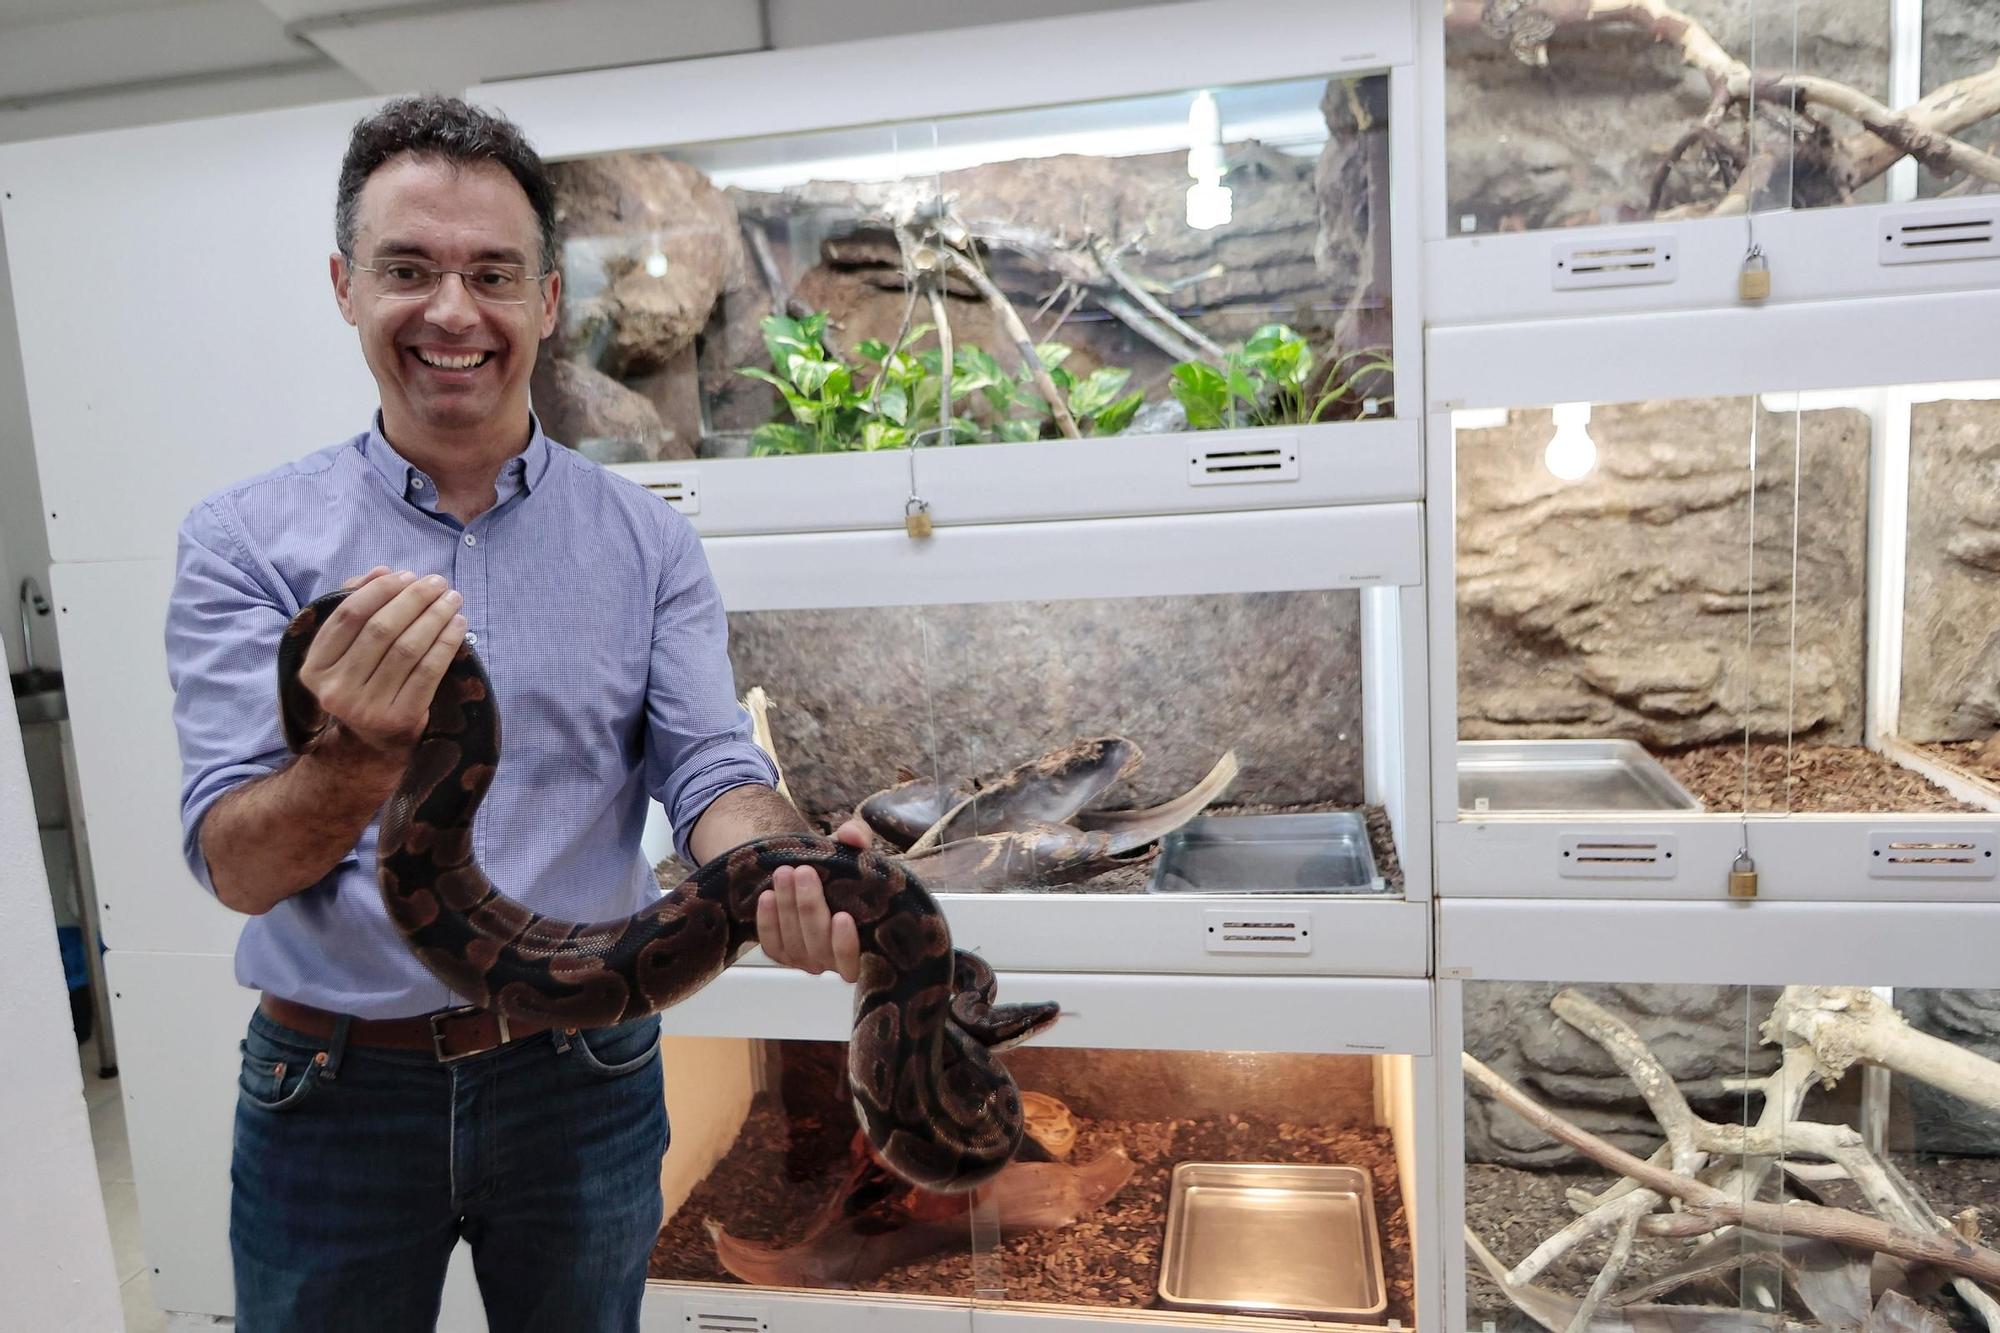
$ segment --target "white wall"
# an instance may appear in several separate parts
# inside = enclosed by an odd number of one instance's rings
[[[0,1268],[0,1302],[9,1328],[99,1333],[121,1327],[120,1301],[78,1062],[17,722],[11,708],[0,714],[0,1015],[5,1015],[7,1067],[0,1084]]]
[[[9,670],[25,669],[15,596],[22,577],[32,575],[47,592],[49,549],[40,503],[39,479],[31,441],[26,395],[6,257],[4,226],[0,228],[0,639]],[[36,665],[52,668],[58,663],[54,615],[38,617],[34,628]]]

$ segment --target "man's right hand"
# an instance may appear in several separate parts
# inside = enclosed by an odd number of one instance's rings
[[[439,575],[417,577],[410,571],[395,572],[381,565],[342,584],[352,592],[320,628],[298,673],[337,728],[373,751],[401,756],[422,735],[435,689],[466,636],[466,620],[458,612],[462,599]]]

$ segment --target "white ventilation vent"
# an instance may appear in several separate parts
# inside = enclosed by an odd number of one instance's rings
[[[1675,245],[1671,235],[1627,237],[1597,242],[1558,242],[1553,247],[1551,276],[1555,290],[1587,289],[1672,283],[1677,277]]]
[[[684,1308],[684,1325],[688,1333],[768,1333],[772,1326],[764,1306],[735,1301],[695,1298]]]
[[[1254,443],[1214,448],[1189,457],[1188,483],[1196,486],[1297,481],[1299,474],[1297,437],[1288,432],[1273,432],[1268,439],[1263,435],[1246,438]]]
[[[1559,838],[1560,875],[1565,878],[1601,879],[1672,878],[1678,874],[1677,839],[1670,835],[1651,835],[1608,832],[1603,834],[1566,835]]]
[[[1873,832],[1869,840],[1869,873],[1872,878],[1955,879],[1993,879],[2000,868],[2000,857],[1995,856],[1996,840],[1994,834],[1933,830],[1918,832]]]
[[[645,481],[646,489],[659,496],[675,509],[685,514],[698,514],[700,507],[697,481],[693,474]]]
[[[1878,249],[1879,262],[1884,265],[1927,263],[1966,259],[2000,258],[2000,205],[1990,204],[1982,206],[1931,207],[1885,217]]]
[[[1212,909],[1205,912],[1205,949],[1211,953],[1263,953],[1306,954],[1311,952],[1311,915],[1310,911]]]

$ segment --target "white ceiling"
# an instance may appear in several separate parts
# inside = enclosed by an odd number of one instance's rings
[[[423,89],[458,89],[476,83],[607,66],[658,62],[775,46],[789,47],[1137,5],[1149,0],[0,0],[0,142],[158,121]]]

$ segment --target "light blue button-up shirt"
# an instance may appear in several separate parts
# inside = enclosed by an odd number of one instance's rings
[[[728,788],[777,780],[735,696],[722,606],[692,526],[659,498],[547,439],[536,422],[528,446],[502,469],[494,507],[466,525],[438,510],[435,483],[391,449],[377,428],[204,499],[183,522],[166,638],[182,760],[184,855],[197,880],[214,890],[198,838],[204,815],[226,791],[287,762],[274,693],[276,648],[285,623],[304,604],[377,564],[442,576],[464,597],[461,613],[495,689],[505,739],[496,779],[475,821],[475,856],[497,887],[535,910],[570,920],[597,920],[635,913],[659,895],[639,848],[649,793],[665,806],[684,858],[688,833],[709,803]],[[238,982],[308,1005],[372,1018],[414,1015],[460,1003],[411,954],[387,918],[376,882],[377,824],[371,823],[354,850],[319,883],[246,922],[235,956]]]

